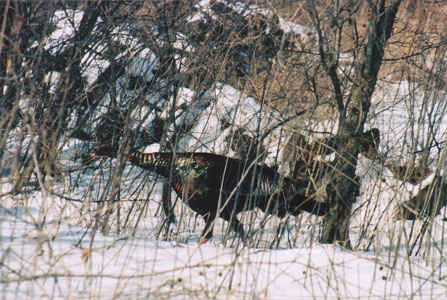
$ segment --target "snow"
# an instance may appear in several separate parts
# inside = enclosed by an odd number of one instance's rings
[[[59,52],[63,46],[59,44],[60,41],[65,40],[74,36],[76,31],[79,26],[81,21],[84,14],[82,11],[70,10],[66,10],[62,11],[56,11],[53,16],[53,23],[56,24],[56,28],[50,37],[48,42],[45,47],[48,50],[53,49],[57,49]]]
[[[177,223],[170,227],[171,239],[165,242],[159,235],[162,222],[160,207],[161,186],[154,178],[134,167],[126,166],[122,179],[122,216],[130,215],[128,230],[117,232],[117,220],[113,220],[109,233],[105,235],[95,229],[96,202],[107,187],[108,177],[113,171],[113,162],[97,162],[98,168],[71,173],[61,182],[44,182],[40,191],[28,186],[26,193],[15,195],[8,194],[13,188],[6,178],[0,178],[0,298],[5,299],[437,299],[443,299],[447,293],[446,247],[444,243],[445,226],[440,217],[435,218],[428,238],[421,247],[420,255],[409,254],[416,237],[409,234],[422,226],[419,222],[395,221],[391,216],[398,202],[407,199],[430,181],[428,177],[420,187],[400,182],[380,163],[361,157],[357,174],[362,177],[361,193],[354,209],[350,232],[355,252],[335,246],[318,244],[315,240],[321,225],[318,218],[306,215],[281,221],[274,217],[264,218],[258,211],[243,217],[253,236],[253,244],[246,248],[231,232],[225,241],[227,224],[219,219],[213,240],[202,246],[197,243],[204,222],[181,203],[176,206]],[[222,143],[230,129],[220,126],[224,122],[246,128],[250,132],[266,132],[282,121],[281,116],[265,112],[254,99],[227,85],[220,83],[199,97],[194,91],[182,87],[176,104],[195,108],[187,111],[176,111],[178,124],[197,120],[196,126],[181,144],[184,150],[210,152],[233,155]],[[375,98],[374,115],[367,126],[379,128],[383,134],[380,151],[390,157],[402,157],[409,150],[399,147],[414,126],[423,135],[427,124],[418,127],[408,112],[408,104],[414,105],[413,116],[430,111],[419,110],[418,102],[423,95],[408,100],[407,84],[378,88]],[[149,50],[141,50],[127,70],[128,74],[151,79],[151,71],[157,63]],[[66,23],[55,32],[53,38],[58,42],[64,35],[72,35],[83,14],[74,11],[67,19],[58,13],[55,17]],[[281,135],[280,128],[272,131],[266,143],[269,153],[267,163],[279,162],[277,137]],[[447,126],[442,107],[432,103],[436,111],[438,140],[443,140]],[[78,144],[69,141],[63,154],[65,167],[75,169],[78,165],[69,158]],[[151,120],[149,111],[140,110],[134,117],[145,124]],[[287,229],[279,243],[272,243],[279,227]],[[89,62],[93,69],[105,68],[101,60]],[[281,26],[293,27],[297,31],[305,30],[282,21]],[[130,214],[133,203],[138,203],[137,213]],[[89,82],[93,82],[99,71],[91,72]],[[160,145],[152,145],[145,151],[157,151]],[[126,94],[122,90],[121,100],[125,102]]]
[[[379,253],[352,252],[330,245],[315,245],[311,247],[276,250],[249,248],[238,245],[232,248],[213,243],[200,246],[195,242],[183,243],[155,241],[139,233],[135,236],[117,235],[103,236],[96,232],[94,240],[91,231],[71,224],[69,219],[48,219],[38,231],[36,220],[40,218],[38,208],[15,207],[1,210],[2,288],[3,299],[87,299],[136,298],[183,299],[189,298],[272,299],[425,299],[441,297],[446,293],[445,272],[438,268],[435,261],[428,263],[417,257],[407,257],[393,254],[392,250]]]
[[[224,140],[227,135],[230,134],[230,129],[226,129],[222,124],[232,124],[232,128],[244,128],[248,132],[267,131],[272,124],[280,121],[280,117],[269,113],[263,112],[256,100],[250,97],[230,86],[218,83],[212,93],[203,94],[199,99],[195,99],[195,93],[185,88],[180,90],[177,106],[179,106],[183,103],[187,103],[195,110],[188,110],[181,118],[177,118],[178,121],[177,126],[197,119],[197,124],[191,134],[181,142],[185,151],[210,152],[221,154],[227,154],[229,150],[225,145]],[[192,105],[193,98],[196,103]],[[273,143],[271,147],[276,147]]]

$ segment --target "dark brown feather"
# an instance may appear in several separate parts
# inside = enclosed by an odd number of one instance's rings
[[[283,217],[287,214],[298,215],[301,209],[319,216],[326,214],[326,204],[304,197],[298,192],[305,186],[304,182],[294,181],[281,176],[269,167],[210,153],[148,153],[134,152],[129,155],[128,160],[135,165],[170,179],[173,188],[179,197],[193,210],[204,217],[206,225],[202,234],[203,242],[212,237],[215,218],[220,217],[229,222],[232,229],[244,237],[243,227],[236,217],[240,212],[259,208],[266,213]],[[97,148],[97,152],[100,156],[113,157],[104,153],[104,149]]]

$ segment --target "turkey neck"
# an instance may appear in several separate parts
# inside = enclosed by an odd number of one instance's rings
[[[170,177],[171,175],[183,177],[186,176],[195,178],[201,176],[199,168],[194,168],[195,157],[194,157],[193,153],[179,153],[175,155],[171,153],[158,152],[150,153],[135,152],[130,154],[127,160],[133,164],[150,171],[152,171],[164,177]]]

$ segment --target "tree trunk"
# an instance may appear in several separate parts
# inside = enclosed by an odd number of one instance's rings
[[[383,59],[384,50],[392,31],[394,22],[401,0],[395,0],[385,7],[385,0],[380,0],[378,5],[370,4],[373,17],[369,25],[368,39],[361,55],[352,89],[346,101],[341,101],[339,93],[340,89],[338,75],[335,69],[339,64],[323,61],[323,66],[330,77],[335,90],[339,114],[339,127],[337,135],[338,143],[337,147],[338,151],[334,162],[335,166],[331,181],[326,187],[329,212],[324,218],[322,231],[319,241],[323,243],[337,243],[350,249],[349,228],[351,209],[358,193],[359,187],[355,174],[360,146],[357,138],[362,135],[367,116],[370,108],[371,99]],[[323,47],[320,47],[320,56],[322,60],[326,57]],[[319,35],[321,45],[322,34]],[[332,59],[336,55],[330,55]]]
[[[327,200],[330,208],[328,213],[323,220],[323,229],[320,238],[320,243],[337,243],[350,249],[351,245],[349,235],[350,212],[359,190],[359,183],[356,178],[355,174],[357,163],[357,158],[360,151],[360,145],[356,137],[361,135],[369,108],[369,104],[371,96],[365,93],[352,91],[352,105],[344,122],[340,122],[340,126],[337,135],[338,144],[337,147],[338,150],[334,164],[335,165],[334,172],[330,175],[333,178],[327,186],[326,189],[328,197]],[[363,106],[365,118],[360,118],[359,108]]]

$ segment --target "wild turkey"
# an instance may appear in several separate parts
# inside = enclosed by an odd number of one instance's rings
[[[171,185],[179,197],[193,210],[202,216],[206,222],[205,227],[201,235],[201,244],[206,243],[213,234],[214,221],[218,216],[229,222],[230,228],[237,232],[244,242],[244,232],[243,227],[236,217],[239,212],[260,208],[265,213],[275,215],[282,218],[287,214],[298,215],[301,210],[320,216],[324,215],[326,211],[326,205],[306,197],[299,193],[300,188],[305,184],[301,182],[293,182],[289,179],[282,177],[270,168],[256,164],[250,164],[244,161],[210,153],[163,153],[159,152],[153,153],[131,152],[126,160],[133,164],[158,174],[166,178],[170,178]],[[115,150],[109,146],[95,147],[91,155],[98,157],[114,158],[118,155]]]
[[[411,198],[400,205],[394,213],[397,220],[414,220],[426,217],[434,217],[441,214],[441,209],[447,205],[447,184],[443,176],[435,175],[431,183],[427,185],[419,191],[417,195]]]
[[[377,158],[378,152],[378,147],[380,143],[380,131],[376,128],[372,128],[372,129],[363,133],[356,135],[351,136],[356,138],[360,146],[360,154],[372,160]],[[332,153],[338,150],[339,137],[333,136],[329,137],[314,141],[314,142],[308,145],[306,150],[311,152],[314,155],[320,155],[324,156]]]
[[[414,185],[420,184],[420,183],[434,172],[428,167],[421,167],[415,166],[411,164],[407,165],[397,165],[393,163],[389,163],[384,166],[389,169],[396,179],[401,180],[401,181],[410,183]]]
[[[338,173],[334,165],[334,161],[326,160],[325,156],[333,153],[339,151],[340,137],[332,136],[314,140],[311,143],[305,135],[297,133],[293,133],[285,145],[282,153],[282,157],[284,172],[288,172],[291,178],[307,183],[307,189],[300,189],[301,193],[314,200],[326,201],[329,197],[328,188],[333,182]],[[380,132],[378,128],[374,128],[359,135],[351,135],[355,138],[359,145],[360,154],[370,159],[375,159],[378,154],[378,148],[380,141]],[[356,187],[353,191],[354,198],[359,195],[359,178],[355,176],[351,179],[356,183]]]

